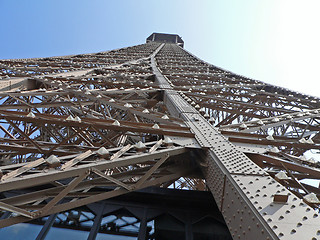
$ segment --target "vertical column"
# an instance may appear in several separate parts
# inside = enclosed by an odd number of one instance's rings
[[[37,240],[44,240],[52,226],[58,214],[57,213],[55,214],[50,215],[50,216],[42,228],[36,239]]]
[[[143,216],[140,222],[139,234],[138,235],[138,240],[146,240],[146,236],[147,224],[147,210],[148,209],[144,208]]]
[[[185,224],[185,239],[188,240],[193,240],[192,221],[191,223],[190,213],[187,213]]]
[[[101,204],[99,211],[96,213],[96,217],[95,217],[93,225],[91,229],[88,237],[87,240],[95,240],[100,227],[103,215],[104,209],[104,204]]]

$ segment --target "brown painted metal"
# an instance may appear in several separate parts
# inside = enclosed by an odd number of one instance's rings
[[[165,43],[159,38],[156,42],[149,39],[146,44],[105,52],[46,58],[0,60],[0,188],[3,197],[0,201],[0,210],[15,213],[0,221],[0,227],[7,226],[67,210],[150,186],[173,187],[194,190],[210,189],[234,239],[317,239],[319,232],[317,221],[318,204],[305,201],[309,193],[320,194],[318,188],[300,181],[306,179],[320,179],[319,164],[303,155],[318,150],[320,142],[320,102],[318,98],[306,95],[237,75],[204,62],[174,43]],[[288,179],[282,181],[278,174],[287,173]],[[19,195],[12,196],[12,190],[19,191]]]

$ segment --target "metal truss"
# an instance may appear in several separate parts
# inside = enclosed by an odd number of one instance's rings
[[[64,212],[90,204],[152,186],[197,190],[210,190],[234,239],[317,239],[320,233],[318,225],[319,189],[311,183],[320,179],[320,164],[309,156],[316,155],[320,147],[320,113],[319,98],[306,95],[234,74],[202,61],[175,43],[149,41],[145,44],[106,52],[58,57],[29,59],[0,60],[0,164],[0,182],[1,196],[0,207],[3,211],[0,227],[6,226]]]
[[[187,238],[192,235],[190,232],[201,235],[201,229],[206,228],[210,234],[206,234],[213,238],[231,239],[230,233],[224,223],[223,217],[218,210],[210,193],[203,191],[186,191],[158,188],[149,188],[136,192],[132,192],[115,198],[102,201],[98,203],[93,203],[83,207],[52,215],[48,218],[39,218],[32,221],[33,224],[38,224],[43,226],[36,239],[39,240],[44,239],[50,230],[50,227],[80,230],[89,232],[88,239],[92,240],[99,234],[117,235],[135,237],[142,239],[177,238],[180,236]],[[169,220],[171,224],[166,224]],[[165,206],[162,205],[165,201]]]

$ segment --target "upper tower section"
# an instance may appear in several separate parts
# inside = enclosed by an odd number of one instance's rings
[[[147,43],[151,41],[159,42],[170,43],[175,43],[182,47],[184,46],[184,42],[180,36],[176,34],[172,34],[158,33],[152,33],[146,40]]]

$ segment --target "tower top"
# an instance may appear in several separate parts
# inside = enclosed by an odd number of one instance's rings
[[[146,40],[146,42],[154,41],[157,42],[174,43],[175,43],[182,47],[184,46],[184,42],[180,36],[176,34],[157,33],[156,33],[152,33]]]

